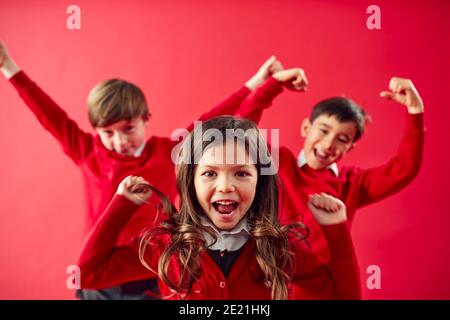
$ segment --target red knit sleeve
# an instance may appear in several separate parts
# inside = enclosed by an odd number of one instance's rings
[[[115,195],[107,208],[91,230],[86,239],[81,252],[78,263],[81,273],[81,287],[88,289],[101,289],[136,280],[148,279],[157,276],[141,264],[139,257],[139,241],[137,238],[124,245],[116,246],[117,240],[121,231],[138,207],[138,206],[124,197],[119,195]],[[159,257],[159,248],[155,247],[146,249],[146,262],[151,266],[153,270],[157,270],[157,264]]]
[[[356,172],[356,179],[352,181],[353,185],[352,188],[358,188],[360,192],[358,207],[360,207],[374,202],[396,193],[409,184],[417,175],[421,167],[423,151],[425,130],[424,127],[424,118],[423,114],[407,114],[406,119],[406,128],[396,156],[387,163],[381,166]]]
[[[307,242],[303,241],[297,241],[294,247],[295,255],[295,262],[293,295],[293,299],[361,299],[361,289],[359,269],[356,256],[347,223],[335,224],[337,225],[321,226],[330,250],[330,260],[326,262],[322,260],[307,246]]]
[[[227,98],[210,110],[202,115],[195,121],[205,121],[218,116],[227,115],[235,115],[241,104],[245,98],[249,95],[251,90],[244,86]],[[188,131],[192,131],[194,128],[194,123],[191,123],[187,128]]]
[[[242,118],[246,118],[251,120],[258,124],[261,119],[263,111],[271,106],[273,99],[283,91],[281,83],[272,77],[269,77],[262,86],[257,89],[254,94],[253,94],[248,97],[244,101],[237,112],[237,116]]]
[[[332,275],[335,288],[336,295],[338,299],[361,299],[361,292],[360,273],[356,255],[347,222],[338,224],[325,226],[321,226],[330,251],[330,260],[328,263],[328,267]]]
[[[24,102],[35,115],[44,128],[52,134],[58,141],[61,145],[64,151],[74,162],[78,164],[84,160],[93,149],[93,136],[81,130],[75,122],[69,118],[64,110],[57,104],[21,70],[11,78],[10,81],[17,91]]]

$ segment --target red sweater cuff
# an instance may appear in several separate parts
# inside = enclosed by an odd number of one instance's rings
[[[265,96],[271,100],[276,96],[280,94],[283,90],[283,87],[281,83],[273,77],[271,75],[264,83],[261,87],[260,91],[265,93]]]
[[[115,227],[120,228],[124,226],[126,222],[128,222],[131,217],[134,213],[140,206],[129,200],[125,197],[121,195],[115,194],[110,203],[103,214],[107,216],[102,218],[97,221],[105,223],[105,219],[112,230]]]
[[[17,91],[22,91],[27,88],[29,84],[32,83],[32,80],[27,76],[25,72],[21,70],[22,71],[17,72],[14,76],[9,79],[10,83],[14,86]]]
[[[406,133],[420,133],[425,132],[424,121],[424,113],[415,114],[411,114],[407,113],[406,116],[406,128],[405,126]]]
[[[248,95],[252,92],[249,88],[244,85],[244,86],[241,87],[235,94],[239,97],[245,98]]]
[[[261,110],[267,108],[271,105],[272,100],[283,91],[283,87],[282,87],[281,83],[274,78],[270,76],[263,84],[263,85],[256,90],[254,94],[252,99],[253,103],[248,103],[245,107],[241,107],[239,114],[240,116],[247,117],[253,112],[257,110]]]
[[[117,211],[121,210],[126,211],[135,211],[141,206],[128,199],[124,196],[119,194],[115,194],[112,199],[110,203],[109,207],[114,207],[116,212]]]
[[[321,225],[322,230],[326,239],[328,246],[330,250],[330,256],[331,260],[336,260],[347,259],[349,255],[352,256],[353,254],[353,244],[348,226],[347,221],[338,224],[328,225]]]

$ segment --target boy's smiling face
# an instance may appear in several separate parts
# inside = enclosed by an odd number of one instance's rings
[[[331,164],[340,160],[354,146],[353,142],[357,131],[355,123],[351,122],[341,122],[334,116],[330,116],[326,114],[322,114],[311,123],[309,119],[305,119],[302,124],[301,130],[302,136],[305,140],[304,145],[304,150],[308,166],[314,169],[322,169],[327,167]]]
[[[148,120],[144,120],[141,116],[128,120],[121,120],[105,127],[98,127],[95,129],[99,135],[104,147],[119,154],[133,156],[138,148],[144,144],[146,137],[146,133],[148,125]]]

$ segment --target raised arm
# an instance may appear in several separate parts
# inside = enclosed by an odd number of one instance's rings
[[[59,107],[51,98],[28,77],[13,60],[9,54],[5,44],[0,41],[0,70],[4,75],[16,89],[22,99],[38,119],[45,129],[49,131],[58,141],[61,145],[65,153],[77,164],[81,162],[93,150],[93,136],[81,130],[76,123],[67,116],[66,112]]]
[[[205,121],[214,117],[225,115],[235,115],[245,98],[254,90],[270,77],[270,75],[282,69],[281,63],[277,60],[275,56],[271,56],[245,84],[245,85],[226,99],[220,103],[212,109],[202,115],[197,121]],[[188,131],[192,131],[194,127],[194,124],[190,124],[187,128]]]
[[[139,258],[139,239],[136,239],[125,245],[117,246],[116,244],[121,231],[139,206],[146,202],[150,197],[152,192],[147,189],[139,190],[136,187],[141,183],[146,183],[142,178],[129,176],[122,181],[118,188],[117,194],[115,195],[107,208],[91,230],[86,239],[82,249],[78,263],[81,273],[81,287],[87,289],[101,289],[136,280],[148,279],[156,276],[152,271],[143,266]],[[150,261],[145,261],[156,268],[158,256],[157,254],[149,254]],[[156,253],[158,248],[154,248]]]
[[[410,183],[417,175],[421,167],[423,151],[425,131],[424,124],[424,106],[421,98],[411,80],[395,77],[391,79],[389,86],[390,91],[383,91],[380,95],[385,98],[392,100],[406,107],[407,111],[405,129],[403,137],[398,148],[397,155],[385,164],[371,169],[357,171],[355,177],[356,183],[360,185],[359,207],[372,203],[388,196],[400,190]]]
[[[330,259],[328,263],[328,268],[331,272],[337,299],[361,299],[361,288],[359,268],[349,229],[347,225],[346,209],[344,203],[338,199],[322,193],[323,194],[310,196],[308,207],[317,221],[320,225],[327,241],[330,253]]]
[[[308,81],[304,72],[303,69],[297,68],[282,70],[278,71],[268,78],[263,85],[256,90],[256,92],[245,99],[241,106],[237,112],[237,116],[244,118],[250,119],[258,124],[261,119],[263,111],[271,106],[273,99],[282,92],[284,87],[294,91],[298,91],[302,92],[307,90]]]

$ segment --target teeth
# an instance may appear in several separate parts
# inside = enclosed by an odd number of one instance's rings
[[[316,155],[317,155],[322,158],[328,158],[328,154],[324,153],[323,153],[320,151],[316,149]]]
[[[221,205],[231,205],[237,202],[229,200],[228,200],[219,200],[221,201],[217,201],[215,202]]]
[[[218,200],[211,203],[216,211],[223,215],[229,215],[233,213],[238,207],[238,202],[231,200]]]

